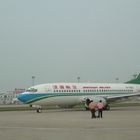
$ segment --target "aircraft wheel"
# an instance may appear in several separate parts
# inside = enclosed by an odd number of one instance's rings
[[[89,108],[87,107],[84,108],[87,110],[89,110]]]
[[[108,105],[106,105],[104,109],[105,110],[110,110],[110,106]]]
[[[39,107],[36,111],[38,112],[36,113],[41,113],[42,111],[41,107],[40,109]]]

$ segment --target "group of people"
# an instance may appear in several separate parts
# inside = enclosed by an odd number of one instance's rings
[[[103,108],[104,106],[101,99],[99,102],[100,103],[95,103],[89,99],[87,99],[86,102],[86,104],[91,112],[91,118],[102,118],[103,116]],[[98,110],[98,116],[95,115],[96,110]]]

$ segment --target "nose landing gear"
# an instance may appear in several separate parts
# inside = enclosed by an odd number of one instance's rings
[[[35,108],[37,113],[41,113],[42,111],[42,107],[39,105],[30,105],[30,107]]]

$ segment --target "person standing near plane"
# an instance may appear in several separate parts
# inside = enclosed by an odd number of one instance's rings
[[[88,106],[91,112],[91,118],[96,118],[95,114],[97,106],[93,101],[91,101]]]
[[[98,111],[98,118],[102,118],[103,110],[104,105],[103,104],[101,99],[97,105]]]

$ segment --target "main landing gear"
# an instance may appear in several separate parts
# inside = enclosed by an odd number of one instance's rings
[[[107,104],[104,108],[104,110],[110,110],[110,105]]]

